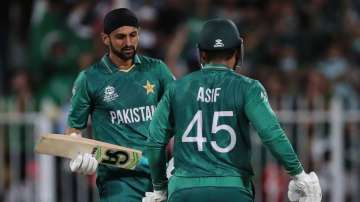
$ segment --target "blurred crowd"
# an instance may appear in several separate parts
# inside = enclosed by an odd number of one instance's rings
[[[180,78],[190,72],[199,69],[196,43],[200,28],[205,20],[215,17],[224,17],[232,19],[238,26],[245,41],[245,63],[236,71],[260,80],[266,87],[270,97],[293,96],[300,96],[308,98],[338,96],[353,102],[359,97],[360,91],[360,2],[355,0],[195,0],[43,0],[22,1],[7,1],[2,8],[0,36],[0,95],[9,98],[9,102],[21,111],[26,110],[37,110],[49,104],[60,107],[67,104],[71,95],[71,86],[78,72],[100,58],[106,50],[100,39],[104,14],[113,8],[126,7],[133,9],[141,21],[140,44],[140,53],[162,59],[166,62],[176,77]]]

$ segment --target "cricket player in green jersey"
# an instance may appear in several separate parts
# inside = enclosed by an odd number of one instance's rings
[[[100,60],[79,74],[74,85],[70,111],[68,117],[68,134],[77,135],[87,126],[89,114],[91,118],[92,128],[94,139],[131,148],[143,150],[147,142],[149,125],[156,107],[168,84],[173,81],[173,76],[166,65],[162,61],[136,54],[139,38],[139,26],[137,17],[128,9],[121,8],[110,11],[104,18],[104,30],[102,34],[102,40],[109,50]],[[112,202],[124,201],[129,202],[141,201],[146,191],[152,191],[152,186],[146,154],[142,153],[144,157],[134,171],[99,165],[95,158],[90,154],[80,154],[70,162],[71,171],[87,174],[93,174],[97,169],[97,184],[101,201]]]
[[[291,201],[319,202],[321,198],[321,191],[318,179],[315,173],[306,174],[300,162],[269,104],[265,90],[259,81],[237,74],[234,70],[239,60],[242,60],[243,50],[243,43],[236,25],[232,21],[225,19],[213,19],[205,23],[200,34],[199,46],[201,63],[204,64],[201,70],[194,72],[171,84],[159,103],[150,126],[149,143],[147,147],[151,174],[153,179],[154,192],[147,193],[143,200],[147,202],[162,201],[168,197],[168,201],[175,202],[185,201],[190,202],[254,202],[254,192],[252,183],[253,171],[251,164],[251,148],[249,128],[251,124],[257,131],[263,143],[293,178],[290,184],[288,194]],[[165,147],[172,136],[174,136],[174,169],[173,174],[168,183],[166,175]]]

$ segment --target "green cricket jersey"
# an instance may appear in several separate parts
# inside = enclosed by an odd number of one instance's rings
[[[215,186],[221,186],[219,182],[210,177],[227,177],[229,184],[239,184],[239,176],[250,180],[253,175],[253,170],[251,164],[251,148],[249,128],[251,123],[258,133],[264,144],[286,169],[291,176],[300,173],[303,169],[291,145],[268,102],[265,90],[259,82],[236,73],[232,70],[222,65],[208,64],[201,70],[195,72],[171,84],[160,102],[150,125],[150,133],[148,149],[150,166],[155,188],[160,188],[166,180],[164,176],[163,149],[173,134],[175,139],[174,152],[175,179],[193,177],[207,177],[209,184],[214,183]],[[178,183],[178,186],[185,186],[192,183],[197,184],[193,181]],[[158,167],[163,169],[152,169]]]
[[[136,55],[134,59],[134,66],[127,72],[121,71],[112,63],[106,54],[101,60],[80,73],[74,84],[73,93],[70,112],[68,116],[68,126],[77,129],[82,129],[86,127],[89,115],[91,116],[91,120],[94,139],[131,148],[143,150],[145,144],[148,136],[148,128],[157,104],[164,92],[167,85],[173,80],[173,76],[167,67],[162,61],[144,56]],[[98,168],[102,170],[104,166]]]

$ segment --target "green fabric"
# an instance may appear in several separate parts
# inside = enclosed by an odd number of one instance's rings
[[[66,26],[63,14],[60,12],[51,10],[46,12],[42,18],[37,22],[32,24],[30,32],[30,42],[31,50],[29,54],[31,59],[30,66],[35,71],[43,67],[43,62],[46,61],[51,63],[47,65],[59,65],[59,67],[45,67],[50,69],[53,71],[72,73],[77,72],[76,66],[79,55],[84,52],[91,52],[93,45],[92,39],[85,39],[81,38]],[[55,54],[53,48],[60,45],[65,49],[60,53]],[[37,71],[38,75],[44,72]],[[45,74],[44,77],[49,76]]]
[[[80,69],[79,64],[79,58],[81,54],[93,52],[93,39],[84,39],[80,37],[70,29],[66,25],[65,19],[62,13],[55,10],[47,10],[41,18],[33,22],[30,31],[30,40],[29,65],[34,82],[33,84],[36,94],[45,98],[51,98],[57,105],[61,106],[68,102],[74,78]]]
[[[68,102],[71,96],[71,91],[74,79],[75,79],[74,76],[66,75],[59,75],[52,77],[52,79],[48,81],[47,85],[44,86],[41,93],[41,97],[45,98],[49,98],[55,103],[59,106],[61,106],[65,103],[69,103]]]
[[[191,187],[193,188],[182,189],[175,192],[171,195],[168,201],[171,202],[213,202],[254,202],[252,195],[240,188],[236,187],[195,187],[197,188]]]
[[[106,54],[101,60],[85,70],[81,72],[75,82],[73,90],[73,96],[71,100],[71,106],[68,118],[68,126],[73,128],[82,129],[86,127],[89,115],[91,116],[93,135],[94,139],[131,148],[143,150],[148,136],[148,128],[155,108],[167,86],[173,79],[172,75],[165,64],[159,60],[143,56],[136,55],[134,62],[135,66],[128,72],[119,71],[117,67],[112,63]],[[107,172],[119,169],[99,165],[98,173],[98,177],[103,178],[107,178]],[[148,166],[145,160],[144,163],[138,166],[137,170],[148,172]],[[145,159],[147,154],[144,154]]]
[[[62,20],[61,14],[58,12],[51,12],[47,11],[41,19],[37,23],[33,23],[31,27],[31,31],[30,35],[31,39],[30,41],[31,51],[29,53],[31,60],[30,64],[33,70],[40,68],[45,58],[45,54],[46,54],[48,50],[44,50],[49,43],[47,38],[51,37],[56,38],[58,33],[62,32],[67,29],[63,25]],[[52,34],[56,36],[49,36],[49,34]]]
[[[166,171],[166,161],[165,161],[161,159],[166,159],[166,152],[165,147],[160,147],[158,148],[154,147],[152,151],[148,153],[149,162],[153,163],[148,167],[155,168],[157,169],[150,169],[150,172],[153,179],[154,177],[153,185],[155,190],[161,190],[166,189],[167,184]]]
[[[150,177],[123,177],[116,180],[108,180],[103,182],[97,180],[97,184],[98,190],[100,197],[100,202],[117,202],[121,201],[132,202],[140,202],[144,196],[144,192],[150,192],[153,190]]]
[[[170,90],[173,86],[170,84],[167,90],[160,101],[158,106],[162,106],[162,109],[157,111],[154,115],[152,122],[157,122],[155,123],[151,123],[149,129],[151,133],[168,134],[165,136],[161,136],[160,139],[153,139],[157,142],[161,142],[160,146],[150,141],[150,143],[146,149],[146,151],[148,154],[150,166],[150,172],[153,180],[154,190],[162,190],[167,185],[166,176],[166,166],[165,168],[166,163],[165,159],[166,153],[165,146],[169,139],[171,134],[170,127],[171,129],[170,123],[171,121],[170,110],[166,110],[170,107],[169,99],[170,101]],[[153,138],[157,138],[157,136],[153,136]]]
[[[174,135],[174,162],[175,170],[174,175],[180,177],[208,177],[212,176],[227,177],[243,177],[250,178],[254,175],[251,163],[251,146],[249,129],[251,122],[259,133],[260,137],[276,158],[280,161],[290,174],[296,174],[302,171],[302,167],[285,134],[280,128],[278,121],[269,105],[264,88],[258,81],[237,74],[223,65],[210,64],[205,66],[202,70],[193,73],[173,83],[165,94],[160,102],[150,125],[150,134],[148,147],[149,153],[160,152],[155,148],[163,148],[168,142],[172,135]],[[154,184],[161,182],[163,173],[152,173]],[[162,168],[151,167],[152,172],[161,172]],[[153,162],[150,158],[150,165],[164,165],[164,163]]]
[[[188,189],[194,187],[210,187],[208,186],[215,187],[235,187],[240,189],[247,193],[248,195],[253,196],[253,194],[254,196],[252,183],[250,178],[238,177],[205,177],[207,178],[201,177],[180,177],[174,176],[170,178],[168,189],[169,198],[171,198],[171,195],[176,192],[183,189]]]
[[[295,154],[291,145],[280,125],[275,114],[271,108],[270,104],[268,103],[267,96],[265,90],[261,84],[256,81],[250,88],[248,95],[246,97],[248,98],[245,105],[245,112],[247,116],[258,133],[262,141],[276,159],[283,165],[290,175],[295,175],[300,173],[303,169],[296,155]]]

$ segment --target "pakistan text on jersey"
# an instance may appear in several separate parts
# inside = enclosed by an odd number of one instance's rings
[[[112,124],[116,124],[125,123],[125,124],[142,122],[146,121],[150,121],[155,110],[155,105],[150,105],[152,106],[144,106],[133,108],[123,109],[109,112],[110,114]]]

